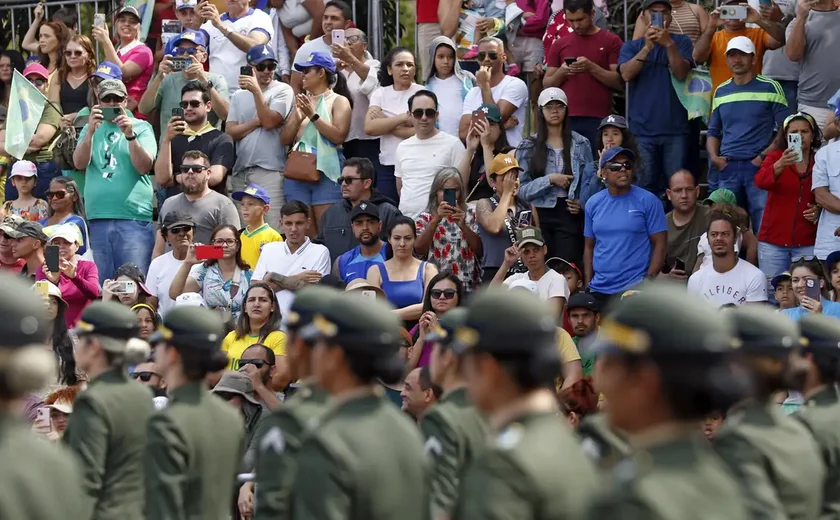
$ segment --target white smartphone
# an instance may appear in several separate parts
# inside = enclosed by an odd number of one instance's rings
[[[106,26],[106,15],[102,13],[96,13],[95,15],[94,13],[93,25],[94,27],[105,28]]]
[[[792,134],[787,135],[788,148],[791,148],[795,150],[797,154],[797,162],[802,162],[802,138],[801,134]]]
[[[334,29],[331,34],[332,44],[345,45],[345,31],[342,29]]]
[[[372,290],[364,290],[362,291],[361,292],[361,296],[365,298],[376,299],[376,292]]]
[[[747,16],[747,7],[739,5],[734,5],[730,6],[720,7],[720,20],[746,20]]]
[[[37,409],[36,422],[43,425],[49,427],[51,423],[50,422],[50,408],[46,407],[41,407]]]
[[[136,283],[131,280],[123,280],[119,281],[115,281],[111,291],[114,294],[133,294],[136,289]]]

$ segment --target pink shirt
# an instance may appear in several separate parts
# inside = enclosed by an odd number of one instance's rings
[[[100,290],[98,280],[98,270],[94,262],[85,260],[78,260],[75,278],[71,279],[61,273],[58,286],[61,291],[63,300],[69,305],[65,313],[65,320],[68,327],[72,328],[81,315],[85,307],[100,296]],[[37,269],[36,280],[46,280],[46,277],[41,269]]]
[[[153,73],[153,65],[154,59],[152,50],[148,46],[138,41],[136,41],[116,51],[119,57],[125,63],[130,61],[136,63],[143,71],[131,80],[125,82],[128,94],[131,97],[138,103],[146,89]],[[141,119],[147,119],[136,110],[134,116]]]

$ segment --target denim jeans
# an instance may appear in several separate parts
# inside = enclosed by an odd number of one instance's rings
[[[775,245],[765,242],[759,241],[758,246],[758,253],[759,267],[765,275],[768,281],[768,295],[773,295],[773,290],[769,283],[772,278],[781,273],[789,270],[791,264],[800,258],[813,255],[814,246],[785,247]]]
[[[112,278],[117,268],[127,263],[132,263],[138,266],[141,272],[145,275],[148,269],[154,244],[154,226],[152,222],[114,219],[96,219],[88,222],[91,248],[93,249],[94,261],[99,271],[99,279],[100,285],[107,279]]]
[[[34,197],[46,200],[46,195],[49,190],[50,183],[55,178],[62,175],[62,172],[54,162],[46,162],[42,163],[36,163],[37,171],[37,181],[32,193]],[[5,188],[5,200],[15,200],[19,197],[16,189],[13,185],[10,177],[7,176]]]
[[[642,137],[636,137],[638,147],[644,164],[641,173],[637,173],[638,185],[659,196],[665,193],[670,177],[678,170],[686,167],[688,143],[686,135],[664,135],[666,136]]]
[[[719,188],[726,188],[730,190],[736,195],[739,206],[747,210],[750,216],[753,232],[757,235],[760,230],[761,221],[768,195],[767,191],[757,188],[754,183],[754,178],[759,169],[749,160],[733,160],[728,162],[726,168],[722,171],[717,170],[710,162],[708,175],[709,193]]]
[[[395,166],[384,165],[380,165],[376,172],[376,187],[378,191],[387,197],[393,200],[398,207],[400,198],[397,189],[395,173]]]

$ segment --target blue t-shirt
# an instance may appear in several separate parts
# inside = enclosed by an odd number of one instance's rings
[[[790,113],[784,91],[778,82],[762,75],[758,75],[746,85],[736,85],[731,78],[720,85],[715,92],[713,102],[713,110],[709,124],[708,135],[721,140],[720,155],[731,160],[751,160],[760,154],[772,141],[775,129],[779,127]]]
[[[615,294],[630,289],[644,279],[650,264],[652,249],[650,238],[654,234],[667,231],[666,217],[661,202],[652,193],[632,185],[630,191],[626,195],[614,196],[605,189],[592,196],[585,206],[585,237],[594,240],[593,265],[594,276],[589,285],[592,291],[607,294]]]
[[[832,317],[840,319],[840,303],[834,302],[826,299],[822,299],[822,314]],[[799,321],[806,315],[810,313],[802,307],[799,306],[794,308],[781,310],[781,312],[794,321]]]
[[[672,85],[671,76],[666,48],[656,44],[645,60],[644,66],[635,79],[630,82],[629,97],[629,127],[633,134],[639,137],[646,137],[688,134],[688,114],[678,97]],[[645,42],[644,38],[623,43],[621,48],[618,63],[619,67],[633,59],[641,50]],[[692,43],[689,37],[684,35],[670,34],[671,38],[676,44],[681,55],[694,66],[692,55]]]
[[[366,257],[361,254],[361,246],[357,246],[341,255],[338,260],[339,275],[344,282],[348,283],[358,278],[365,278],[369,268],[373,265],[382,265],[385,261],[385,248],[384,243],[378,254],[372,257]]]

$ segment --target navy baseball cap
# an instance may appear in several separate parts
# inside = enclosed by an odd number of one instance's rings
[[[310,67],[320,67],[332,73],[336,73],[336,67],[334,59],[329,54],[315,51],[309,54],[303,62],[295,63],[294,67],[296,71],[303,72]]]
[[[250,196],[262,201],[265,204],[270,204],[270,197],[267,191],[261,186],[252,183],[247,186],[244,191],[238,191],[231,194],[231,198],[237,201],[241,201],[244,196]]]
[[[836,263],[840,262],[840,250],[834,251],[827,256],[825,262],[825,268],[826,274],[830,275],[830,272],[832,268]]]
[[[783,272],[778,274],[771,279],[771,285],[775,290],[780,282],[784,281],[791,281],[792,277],[790,272]]]
[[[603,168],[605,164],[612,161],[619,155],[624,155],[628,157],[631,161],[636,159],[636,154],[631,150],[626,148],[618,147],[612,147],[603,153],[600,162],[599,167]]]
[[[189,41],[201,46],[207,47],[207,39],[203,31],[187,29],[178,35],[174,40],[173,46],[177,46],[181,41]]]
[[[249,49],[246,57],[247,63],[255,65],[266,61],[271,60],[276,62],[277,60],[275,53],[270,47],[264,44],[259,44]]]
[[[109,61],[102,61],[97,67],[95,71],[91,76],[99,77],[104,80],[113,79],[122,80],[122,72],[120,67],[114,63]]]
[[[618,115],[609,115],[602,120],[599,125],[598,129],[599,131],[605,127],[610,126],[621,129],[627,129],[627,123],[625,117]]]

